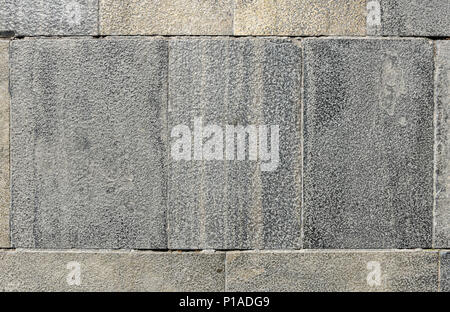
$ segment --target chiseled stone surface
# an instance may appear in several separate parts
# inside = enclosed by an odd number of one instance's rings
[[[209,253],[189,252],[185,253],[169,252],[148,252],[130,251],[126,252],[118,251],[114,252],[102,251],[95,252],[83,251],[30,251],[19,250],[15,251],[0,251],[0,291],[96,291],[219,291],[224,291],[225,279],[224,263],[225,253]]]
[[[301,251],[253,252],[228,252],[226,258],[227,277],[226,291],[270,291],[274,292],[295,291],[413,291],[438,291],[438,268],[439,256],[437,251]]]
[[[12,246],[17,247],[56,248],[167,248],[166,223],[166,137],[167,65],[168,41],[157,39],[31,39],[15,41],[11,43],[11,181],[12,195],[11,218]]]
[[[131,0],[127,1],[105,0],[100,0],[100,33],[103,35],[151,35],[155,34],[162,35],[232,35],[233,31],[233,0],[193,0],[189,1],[181,0]]]
[[[70,0],[48,1],[24,0],[0,0],[0,31],[14,31],[16,36],[61,35],[98,35],[98,0]]]
[[[306,0],[236,0],[235,8],[234,35],[277,35],[281,36],[286,35],[311,36],[322,35],[366,35],[366,0],[349,0],[345,1],[325,0],[312,1]]]
[[[304,150],[304,248],[430,248],[432,241],[433,201],[433,114],[434,110],[433,87],[433,42],[425,39],[306,39],[304,45],[304,105],[305,109]]]
[[[450,41],[436,41],[436,91],[436,119],[436,149],[435,153],[436,169],[435,228],[435,232],[434,248],[450,248],[450,154],[450,127],[448,117],[450,109]]]
[[[10,205],[9,160],[9,112],[10,108],[9,83],[9,41],[5,40],[0,40],[0,247],[9,247],[10,243],[9,232],[9,213]]]
[[[279,127],[279,162],[272,156],[272,172],[263,167],[260,153],[257,160],[251,160],[248,153],[250,144],[246,141],[245,160],[226,160],[226,138],[222,147],[216,146],[223,160],[204,160],[178,161],[173,157],[169,157],[168,206],[168,224],[169,248],[180,249],[192,248],[197,249],[300,248],[301,176],[300,113],[301,51],[300,41],[276,39],[210,39],[171,39],[169,65],[169,100],[168,119],[170,133],[178,124],[190,128],[192,141],[194,136],[194,118],[201,117],[203,126],[216,125],[223,131],[223,137],[231,137],[226,135],[226,126],[246,126],[253,125],[258,128],[262,125]],[[205,136],[204,143],[221,137],[217,134]],[[182,135],[176,134],[170,138],[172,148]],[[270,143],[274,137],[271,133],[267,138]],[[194,148],[186,155],[194,156]]]
[[[450,250],[440,251],[440,291],[445,292],[450,292]]]
[[[382,25],[380,34],[386,36],[450,36],[450,1],[446,0],[381,0],[381,23]]]

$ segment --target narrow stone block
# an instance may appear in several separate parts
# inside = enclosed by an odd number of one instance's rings
[[[10,200],[9,163],[9,122],[10,112],[9,77],[9,41],[5,40],[0,40],[0,247],[10,247],[9,220]]]
[[[98,35],[98,0],[71,0],[49,1],[23,0],[0,0],[0,31],[13,31],[16,36],[37,36],[41,35],[48,36],[62,35],[66,36],[77,35]]]
[[[42,292],[57,291],[70,292],[89,291],[100,292],[165,291],[175,291],[179,292],[190,291],[224,291],[225,279],[224,265],[225,253],[188,253],[146,252],[68,251],[0,251],[0,291],[25,291]]]
[[[11,216],[12,245],[16,247],[55,248],[167,248],[166,225],[166,141],[167,65],[168,41],[157,39],[33,39],[13,41],[11,45],[11,181],[12,193]]]
[[[436,76],[435,88],[436,98],[436,142],[435,146],[436,176],[435,215],[435,232],[434,248],[450,248],[450,143],[449,145],[450,133],[449,115],[450,109],[450,41],[436,41],[436,64],[435,68]]]
[[[100,32],[104,35],[218,35],[232,35],[233,31],[233,0],[222,0],[218,1],[210,0],[193,0],[189,1],[181,0],[131,0],[127,1],[105,0],[100,0]]]
[[[441,251],[440,254],[440,291],[445,292],[450,292],[450,251],[446,250],[448,251]]]
[[[169,101],[168,116],[171,154],[169,158],[168,213],[169,248],[182,249],[190,248],[199,249],[300,248],[301,174],[300,114],[301,49],[297,40],[246,39],[177,39],[170,42],[169,75]]]
[[[304,0],[236,0],[235,8],[234,35],[277,35],[281,36],[288,35],[295,36],[342,35],[366,35],[366,4],[365,0],[349,0],[345,1],[323,0],[314,1]]]
[[[343,291],[347,292],[360,291],[366,292],[389,291],[426,292],[438,290],[438,266],[439,256],[437,251],[422,251],[301,251],[253,252],[233,252],[227,253],[226,262],[226,291],[257,291],[284,292],[288,291],[313,292],[321,291],[330,292]]]
[[[433,114],[434,110],[433,87],[433,45],[431,41],[422,39],[306,39],[304,47],[304,105],[305,109],[304,148],[304,248],[430,248],[432,241],[433,199]]]
[[[381,11],[381,26],[375,34],[386,36],[432,36],[439,37],[450,36],[450,1],[446,0],[379,0],[373,1],[369,3],[377,3]]]

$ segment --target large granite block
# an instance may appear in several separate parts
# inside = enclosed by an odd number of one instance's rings
[[[450,248],[450,143],[450,126],[449,122],[450,102],[450,41],[436,41],[436,64],[435,68],[436,76],[435,86],[436,102],[436,148],[435,152],[436,170],[435,221],[435,231],[434,248]]]
[[[16,247],[57,248],[166,248],[166,141],[167,65],[168,41],[157,39],[33,39],[16,41],[11,44],[11,183],[12,193],[11,216],[12,245]]]
[[[0,31],[13,31],[16,36],[35,36],[42,35],[49,36],[62,35],[66,36],[73,35],[98,35],[98,0],[71,0],[49,1],[23,0],[0,0]]]
[[[253,252],[233,252],[227,253],[226,262],[226,291],[268,291],[275,292],[298,291],[302,292],[333,291],[361,291],[365,292],[380,291],[395,291],[422,292],[437,291],[439,282],[438,269],[439,255],[437,251],[303,251]]]
[[[10,247],[9,220],[10,198],[9,167],[9,120],[10,112],[9,77],[9,41],[4,40],[0,40],[0,247]]]
[[[446,250],[448,251],[441,251],[440,254],[440,291],[445,292],[450,292],[450,251]]]
[[[306,0],[236,0],[235,6],[234,35],[274,35],[283,36],[287,35],[294,36],[342,35],[366,35],[366,4],[365,0],[348,0],[344,1],[326,0],[318,0],[314,1]]]
[[[100,34],[105,35],[219,35],[232,35],[233,31],[233,0],[193,0],[189,1],[181,0],[130,0],[126,1],[106,0],[100,0]]]
[[[171,151],[169,163],[168,200],[168,222],[169,248],[182,249],[192,248],[199,249],[300,248],[301,170],[300,116],[301,48],[296,40],[244,39],[177,39],[170,42],[169,73],[169,100],[168,117]],[[267,151],[267,146],[273,146],[270,150],[271,156],[266,158],[260,150]],[[240,136],[231,134],[231,127],[240,132]],[[245,137],[244,126],[252,134]],[[264,133],[264,125],[270,130],[270,134]],[[262,138],[258,149],[255,143]]]
[[[432,36],[439,37],[450,36],[450,1],[446,0],[378,0],[374,1],[372,0],[368,2],[377,2],[381,12],[380,26],[375,33],[376,35],[391,36]]]
[[[433,198],[433,101],[433,45],[431,41],[422,39],[395,40],[381,39],[307,39],[304,48],[304,115],[304,243],[304,248],[430,248],[432,240]]]
[[[115,252],[101,251],[95,252],[75,251],[0,251],[0,291],[31,291],[35,292],[62,291],[66,292],[75,291],[110,291],[114,292],[151,291],[223,291],[225,283],[224,261],[226,256],[222,253],[201,253],[133,252]]]

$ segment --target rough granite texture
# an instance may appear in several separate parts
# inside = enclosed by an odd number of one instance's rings
[[[289,35],[307,36],[330,35],[360,35],[364,36],[366,33],[366,0],[349,0],[345,1],[323,0],[311,1],[307,0],[236,0],[235,6],[234,35],[276,35],[280,36]]]
[[[135,291],[223,291],[225,283],[225,253],[205,253],[191,252],[187,253],[165,252],[113,252],[101,251],[97,252],[75,251],[62,252],[58,251],[30,251],[19,250],[15,251],[0,251],[0,291],[32,291],[36,292],[61,291],[110,291],[114,292]]]
[[[168,201],[168,224],[169,248],[180,249],[228,249],[267,248],[275,249],[300,248],[301,175],[300,114],[301,50],[299,41],[262,39],[212,39],[173,39],[170,44],[169,77],[169,109],[168,113],[169,129],[181,124],[193,129],[193,119],[201,116],[203,125],[214,124],[220,126],[225,134],[225,125],[269,125],[279,125],[280,146],[279,150],[280,162],[274,171],[261,171],[261,161],[249,160],[247,142],[245,160],[196,161],[176,161],[171,157],[169,162]],[[176,138],[171,139],[172,145]]]
[[[16,36],[36,36],[41,35],[48,36],[63,35],[67,36],[78,35],[98,35],[98,0],[70,0],[48,1],[24,0],[0,0],[0,31],[14,31]]]
[[[9,83],[9,41],[4,40],[0,40],[0,247],[10,247],[9,221],[10,199],[9,166],[9,121],[10,99],[8,87]]]
[[[450,143],[450,128],[448,115],[450,111],[450,41],[436,41],[436,80],[435,84],[436,106],[436,145],[435,156],[436,168],[435,223],[435,233],[434,248],[450,248]]]
[[[450,36],[450,0],[381,0],[381,33],[377,33],[378,35],[389,36],[435,36],[439,37]]]
[[[130,0],[126,1],[108,0],[100,0],[100,33],[103,35],[151,35],[155,34],[162,35],[233,35],[233,0],[192,0],[188,1],[182,0]]]
[[[255,252],[229,252],[226,256],[227,282],[226,291],[268,291],[275,292],[298,291],[302,292],[331,291],[418,291],[422,292],[437,291],[438,287],[438,261],[439,255],[437,251],[301,251]]]
[[[441,251],[440,254],[440,291],[445,292],[450,292],[450,251],[446,250],[447,251]]]
[[[425,39],[306,39],[304,46],[304,125],[304,248],[430,248],[432,242],[433,212],[433,101],[433,42]]]
[[[12,67],[11,72],[11,180],[12,186],[11,223],[12,245],[16,247],[55,248],[134,248],[163,249],[167,248],[166,225],[166,137],[167,63],[168,41],[157,39],[57,39],[31,39],[11,42]]]

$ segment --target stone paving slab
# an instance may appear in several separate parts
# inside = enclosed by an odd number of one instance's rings
[[[227,282],[226,291],[270,291],[274,292],[297,291],[315,292],[320,291],[362,291],[366,292],[379,291],[414,291],[426,292],[438,290],[438,269],[439,255],[437,251],[307,251],[228,252],[226,257]]]
[[[66,36],[81,35],[98,35],[98,0],[70,0],[48,1],[24,0],[0,0],[0,31],[13,31],[16,36],[51,36],[62,35]]]
[[[365,0],[349,0],[345,1],[323,0],[311,1],[307,0],[236,0],[235,8],[234,31],[234,35],[251,35],[302,36],[337,35],[355,35],[364,36],[366,33],[366,4]]]
[[[436,149],[435,153],[436,171],[436,181],[435,226],[435,235],[434,248],[450,248],[450,143],[449,145],[450,133],[449,115],[450,109],[450,41],[436,41],[436,80],[435,84],[436,104]]]
[[[186,253],[168,252],[106,251],[91,252],[81,251],[32,251],[18,250],[16,251],[0,251],[0,291],[32,291],[36,292],[61,291],[90,291],[101,292],[108,291],[117,292],[146,291],[223,291],[225,283],[225,272],[224,267],[225,253],[206,253],[192,252]]]
[[[5,40],[0,40],[0,247],[10,247],[9,221],[10,199],[9,166],[9,118],[10,114],[9,77],[9,41]]]
[[[168,117],[171,134],[171,149],[179,150],[180,139],[186,143],[187,158],[176,159],[170,156],[168,189],[168,216],[169,248],[180,249],[233,249],[266,248],[279,249],[300,247],[301,156],[300,133],[301,48],[298,41],[278,39],[181,39],[171,40],[169,68],[169,106]],[[261,125],[266,125],[268,130],[278,125],[279,141],[279,150],[271,149],[270,162],[261,159],[262,154],[250,147],[254,146],[250,135],[243,143],[245,150],[236,145],[237,136],[227,135],[227,126],[240,126],[244,137],[244,127],[253,126],[259,132],[258,137],[266,139],[268,147],[275,139],[275,130],[265,137]],[[206,138],[204,146],[199,149],[201,157],[196,157],[195,137],[200,138],[203,134]],[[195,119],[199,117],[201,126],[216,125],[220,130],[195,130]],[[189,137],[173,131],[180,125],[188,129]],[[213,146],[217,146],[218,154],[202,157]],[[239,160],[238,150],[243,151],[243,159]],[[234,160],[227,157],[229,150]]]
[[[304,39],[304,113],[305,117],[304,140],[304,248],[369,248],[431,248],[433,220],[433,143],[434,139],[433,118],[434,107],[433,90],[433,42],[425,39],[324,39]]]
[[[102,35],[216,35],[233,35],[233,0],[222,0],[218,1],[208,0],[133,0],[124,1],[108,0],[100,0],[100,31]]]
[[[168,42],[160,39],[31,39],[15,41],[11,43],[11,186],[12,190],[11,221],[12,246],[17,247],[40,248],[130,248],[167,249],[166,220],[166,142],[167,66]]]

